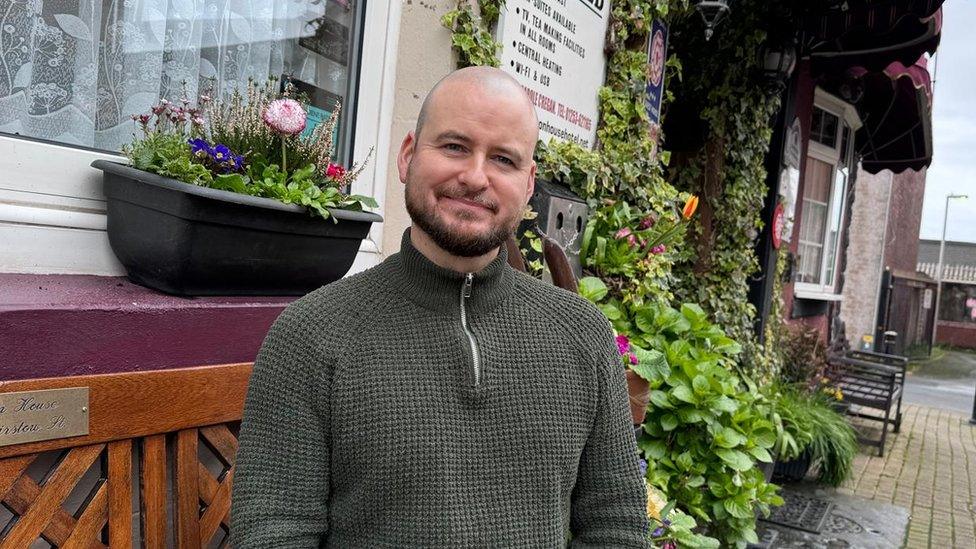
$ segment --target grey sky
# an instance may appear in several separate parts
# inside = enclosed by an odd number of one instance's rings
[[[952,200],[949,205],[947,240],[976,242],[976,103],[973,98],[976,90],[976,35],[976,2],[969,0],[948,0],[943,7],[943,23],[941,44],[932,67],[936,80],[934,94],[933,115],[934,155],[932,164],[928,171],[922,217],[921,238],[941,238],[946,193],[969,194],[969,200]]]

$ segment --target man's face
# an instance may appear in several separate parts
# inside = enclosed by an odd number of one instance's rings
[[[456,82],[441,86],[429,107],[427,117],[419,136],[412,132],[404,139],[398,159],[399,176],[406,186],[406,206],[414,224],[430,236],[438,246],[453,255],[464,257],[482,256],[498,247],[512,234],[522,217],[524,207],[533,191],[536,167],[533,159],[537,130],[530,108],[522,97],[480,89],[472,83]]]

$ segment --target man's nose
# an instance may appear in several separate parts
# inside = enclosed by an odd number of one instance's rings
[[[480,191],[487,187],[489,181],[486,172],[486,159],[478,155],[472,155],[468,160],[464,168],[459,175],[458,180],[463,185],[470,191],[475,192]]]

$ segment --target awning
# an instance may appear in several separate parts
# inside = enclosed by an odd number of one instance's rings
[[[942,21],[941,0],[848,0],[832,7],[809,13],[804,17],[804,29],[806,36],[806,50],[819,71],[841,70],[854,66],[861,66],[871,70],[882,70],[894,60],[908,66],[924,54],[933,54],[940,43]]]
[[[885,169],[898,173],[908,169],[918,170],[928,166],[932,157],[931,104],[932,96],[931,77],[925,65],[925,59],[921,58],[915,63],[907,67],[898,61],[891,63],[882,71],[870,71],[864,67],[856,67],[848,70],[847,75],[862,85],[863,93],[855,105],[864,125],[856,131],[855,146],[861,158],[861,167],[870,173],[877,173]]]

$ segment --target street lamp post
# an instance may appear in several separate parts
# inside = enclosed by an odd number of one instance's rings
[[[956,194],[951,193],[946,195],[946,203],[944,213],[943,228],[940,246],[938,266],[936,275],[937,285],[936,298],[932,334],[932,345],[934,346],[936,342],[937,329],[941,299],[941,294],[944,264],[944,257],[949,201],[954,198],[968,199],[968,195]],[[974,395],[973,410],[969,423],[976,426],[976,395]]]
[[[946,195],[946,203],[944,211],[944,218],[942,236],[940,242],[939,257],[937,270],[936,274],[937,288],[935,299],[935,307],[932,331],[931,336],[931,346],[935,346],[936,342],[937,328],[938,324],[943,274],[943,265],[946,236],[949,201],[954,198],[967,199],[968,195],[950,193]],[[974,403],[974,418],[976,418],[976,403]]]

